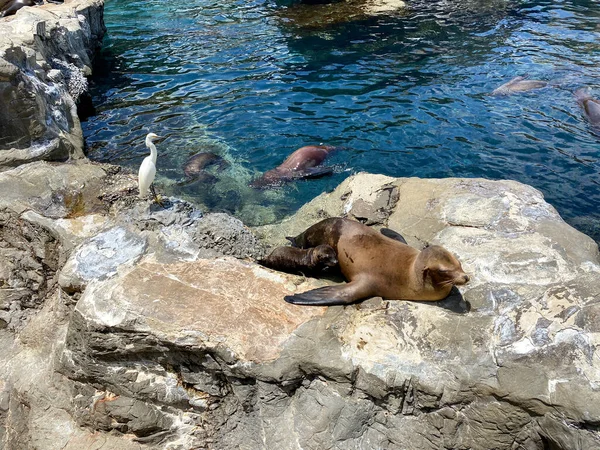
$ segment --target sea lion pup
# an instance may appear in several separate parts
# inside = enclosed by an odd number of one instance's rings
[[[340,147],[322,145],[316,146],[305,146],[300,148],[295,151],[279,166],[266,172],[260,177],[250,183],[250,186],[254,188],[264,188],[281,185],[284,182],[300,179],[316,178],[329,175],[334,171],[331,167],[316,167],[326,159],[331,153]]]
[[[513,93],[524,92],[541,88],[546,87],[548,83],[544,81],[536,80],[528,80],[523,76],[517,76],[508,82],[500,86],[493,91],[492,91],[491,95],[509,95]]]
[[[342,218],[328,218],[312,226],[295,238],[289,238],[293,244],[301,248],[308,248],[323,244],[330,245],[337,253],[340,270],[348,283],[335,286],[329,286],[285,297],[286,302],[301,305],[345,305],[370,297],[379,296],[385,299],[424,300],[440,300],[448,296],[453,286],[466,284],[469,280],[456,257],[442,247],[435,245],[427,247],[420,251],[358,222]]]
[[[319,245],[313,248],[303,249],[287,246],[277,247],[267,256],[257,262],[262,265],[280,271],[291,273],[307,275],[316,275],[337,266],[338,262],[336,252],[330,245]]]
[[[593,127],[600,127],[600,101],[592,97],[589,92],[589,88],[585,87],[577,90],[574,94],[576,99],[578,103],[583,109],[587,119]]]

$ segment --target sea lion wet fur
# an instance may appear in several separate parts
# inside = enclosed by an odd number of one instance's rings
[[[596,128],[600,127],[600,101],[592,97],[588,87],[578,89],[574,94],[576,99],[576,100],[583,110],[587,119],[592,126]]]
[[[523,76],[519,76],[514,78],[508,82],[500,86],[493,91],[492,91],[491,95],[497,96],[504,95],[509,95],[513,93],[525,92],[546,87],[548,83],[544,81],[538,80],[529,80]]]
[[[284,162],[277,167],[266,172],[260,177],[254,180],[250,184],[251,187],[261,189],[280,185],[286,182],[298,179],[316,178],[332,174],[334,170],[330,167],[317,167],[334,151],[338,149],[338,147],[323,145],[312,145],[299,148],[286,158]]]

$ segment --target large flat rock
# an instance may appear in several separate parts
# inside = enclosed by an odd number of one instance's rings
[[[105,333],[114,330],[149,333],[159,340],[204,351],[226,344],[234,359],[259,363],[274,360],[279,356],[284,343],[301,324],[324,313],[325,308],[299,308],[281,301],[283,297],[312,285],[307,281],[296,287],[289,277],[231,257],[224,257],[177,264],[160,264],[150,261],[144,261],[115,279],[90,283],[74,311],[81,315],[88,328]]]
[[[285,304],[282,296],[334,281],[284,275],[232,257],[178,260],[161,260],[160,252],[150,254],[135,265],[124,265],[107,279],[89,281],[72,317],[61,362],[63,373],[75,382],[103,387],[101,410],[79,409],[81,423],[92,424],[107,416],[113,423],[102,427],[147,437],[153,445],[206,445],[216,448],[348,448],[437,449],[441,448],[560,449],[600,447],[594,426],[600,419],[600,366],[596,352],[599,341],[600,268],[597,244],[565,223],[537,190],[515,182],[459,179],[435,180],[399,179],[359,173],[342,183],[334,192],[320,196],[283,223],[254,229],[271,245],[284,245],[286,236],[296,234],[324,217],[344,215],[375,226],[385,225],[403,234],[416,247],[438,242],[456,253],[473,280],[458,294],[438,303],[371,300],[348,307],[312,308]],[[125,427],[135,416],[124,414],[123,403],[145,411],[146,422]]]

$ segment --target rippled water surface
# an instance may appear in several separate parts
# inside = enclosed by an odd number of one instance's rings
[[[407,10],[375,14],[367,12],[364,1],[306,5],[289,1],[203,0],[168,2],[161,0],[106,0],[105,17],[108,34],[92,80],[96,114],[83,124],[90,158],[124,165],[135,171],[146,153],[144,137],[150,130],[168,138],[159,145],[157,190],[195,201],[204,208],[232,212],[250,225],[278,220],[322,192],[331,190],[351,173],[365,171],[399,177],[479,177],[517,180],[538,187],[566,220],[600,241],[600,137],[594,134],[573,97],[573,90],[586,85],[600,99],[600,4],[592,1],[525,1],[467,0],[410,2]],[[278,189],[258,192],[248,187],[249,180],[282,162],[296,148],[319,142],[346,147],[327,161],[336,168],[332,177],[292,183]],[[186,181],[181,168],[186,159],[197,152],[216,152],[231,163],[211,180]],[[505,97],[490,97],[489,92],[518,74],[549,81],[549,88]]]

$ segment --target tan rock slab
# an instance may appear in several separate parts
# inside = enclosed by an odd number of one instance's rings
[[[78,304],[77,309],[89,322],[103,328],[116,328],[139,331],[149,330],[160,338],[182,345],[205,347],[226,346],[241,360],[261,362],[277,359],[283,344],[298,326],[324,313],[325,308],[307,308],[287,304],[282,297],[295,292],[311,288],[318,281],[302,282],[298,287],[293,283],[301,278],[272,272],[255,264],[228,257],[211,260],[201,260],[189,263],[160,264],[150,261],[144,261],[115,280],[90,284]]]

